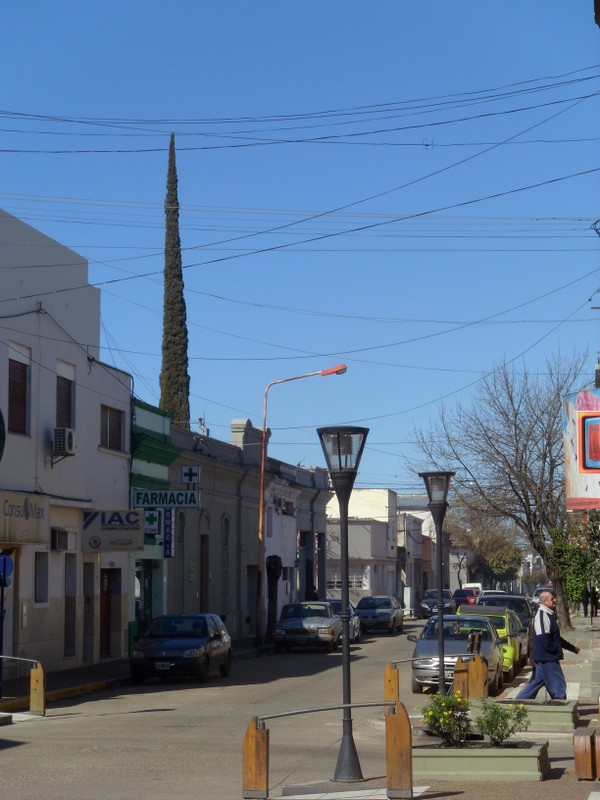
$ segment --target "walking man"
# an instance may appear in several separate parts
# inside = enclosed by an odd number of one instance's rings
[[[556,598],[550,591],[545,591],[540,594],[540,605],[533,622],[533,659],[535,663],[535,671],[532,678],[517,696],[518,700],[535,698],[539,690],[544,686],[552,699],[566,699],[566,681],[560,663],[564,656],[563,648],[575,653],[579,653],[579,648],[566,640],[561,636],[556,614]]]
[[[598,593],[596,587],[592,586],[590,593],[590,618],[596,618],[598,611]]]
[[[590,600],[590,592],[588,586],[586,585],[583,593],[582,600],[582,604],[584,617],[587,617]]]

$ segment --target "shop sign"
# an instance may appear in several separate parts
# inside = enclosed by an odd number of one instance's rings
[[[16,492],[0,492],[0,541],[4,543],[23,543],[48,544],[50,526],[49,519],[49,499],[47,495],[41,495]]]
[[[84,512],[84,518],[82,538],[82,551],[87,552],[122,551],[143,550],[144,542],[144,515],[142,511],[130,509],[128,510],[112,510]]]

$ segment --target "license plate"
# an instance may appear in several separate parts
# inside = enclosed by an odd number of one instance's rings
[[[171,664],[168,662],[157,662],[155,665],[155,669],[158,670],[168,670],[171,668]]]

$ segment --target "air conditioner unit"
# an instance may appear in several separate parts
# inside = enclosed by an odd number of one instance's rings
[[[75,432],[69,428],[56,428],[54,431],[54,436],[52,446],[52,454],[55,456],[66,456],[75,454]]]

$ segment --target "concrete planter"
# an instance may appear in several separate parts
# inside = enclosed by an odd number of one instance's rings
[[[434,746],[420,745],[414,746],[412,752],[413,780],[420,782],[431,780],[447,781],[460,780],[485,781],[540,781],[547,777],[550,771],[548,748],[549,742],[545,741],[540,743],[520,742],[511,742],[495,748],[477,745],[464,748],[442,748]]]
[[[522,704],[526,707],[530,724],[527,730],[527,734],[547,732],[562,733],[572,732],[580,725],[577,701],[561,700],[550,700],[546,702],[538,700],[495,699],[496,704],[504,706]],[[470,701],[471,718],[475,719],[481,711],[481,702],[475,699]]]

